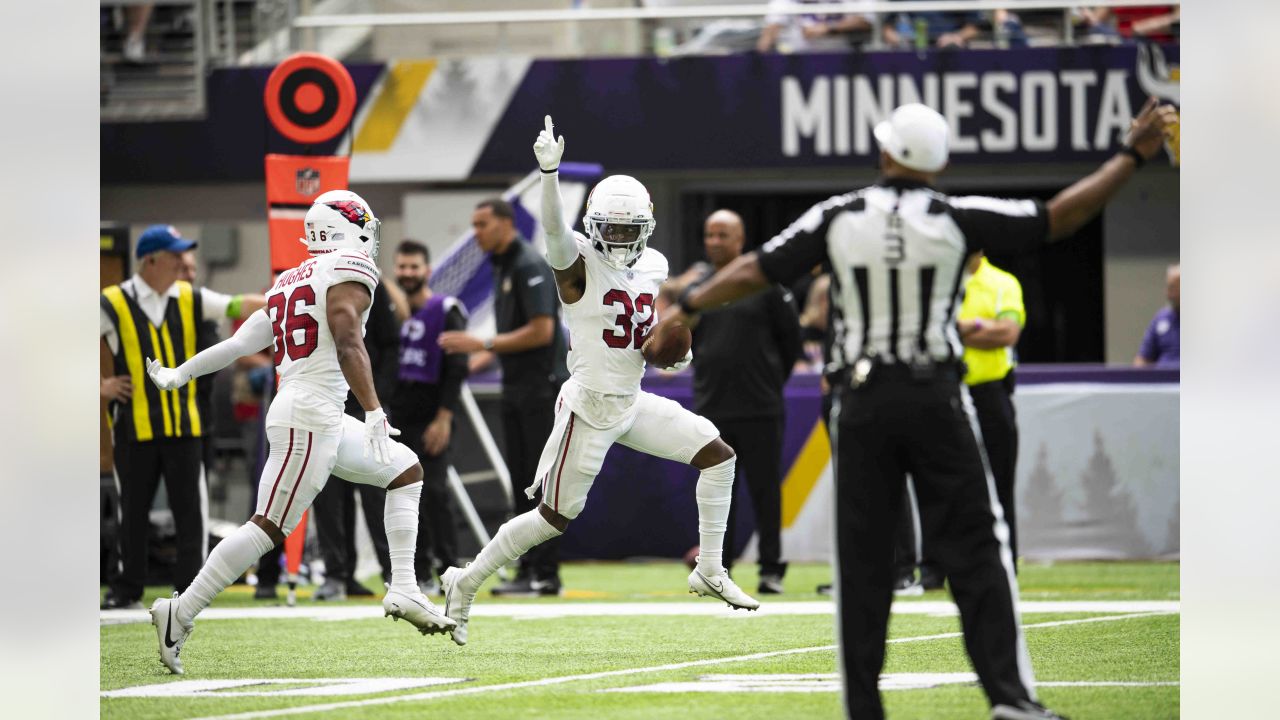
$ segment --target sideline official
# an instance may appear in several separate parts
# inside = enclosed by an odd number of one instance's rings
[[[560,325],[560,311],[554,278],[545,260],[521,237],[514,224],[514,208],[504,200],[496,198],[479,203],[473,213],[472,225],[477,245],[491,256],[494,272],[494,296],[497,335],[487,341],[461,331],[442,332],[439,344],[448,352],[497,354],[502,367],[502,392],[501,409],[508,470],[511,475],[516,515],[536,509],[538,501],[525,496],[524,489],[535,476],[540,455],[554,425],[554,405],[561,385],[568,377],[565,340]],[[494,588],[494,595],[558,595],[562,588],[559,576],[559,538],[535,546],[522,559],[517,577]]]
[[[204,472],[202,439],[206,431],[194,381],[181,388],[163,392],[145,378],[145,360],[154,359],[174,368],[197,353],[201,322],[246,316],[264,304],[262,295],[225,295],[178,279],[185,270],[182,254],[198,244],[181,236],[171,225],[152,225],[140,235],[137,245],[138,273],[121,283],[105,288],[100,295],[100,335],[113,364],[113,376],[101,378],[100,395],[109,400],[115,470],[120,493],[119,564],[102,603],[103,608],[139,608],[148,573],[149,513],[162,475],[177,534],[177,559],[172,580],[176,590],[183,591],[201,568],[207,554],[208,491]]]
[[[757,527],[759,564],[758,593],[782,594],[786,564],[782,559],[781,534],[781,468],[785,410],[783,388],[801,354],[800,323],[789,293],[776,285],[737,304],[706,312],[693,331],[694,411],[712,421],[739,458],[740,480],[745,479]],[[740,216],[723,208],[708,216],[704,225],[704,248],[710,264],[693,284],[700,283],[741,255],[746,235]],[[741,505],[736,488],[725,535],[725,567],[731,567],[735,554],[734,526]]]
[[[776,282],[790,282],[822,263],[833,271],[833,307],[844,321],[837,327],[833,362],[843,371],[833,404],[832,441],[836,475],[838,624],[846,716],[874,720],[884,717],[877,684],[883,666],[893,583],[893,538],[902,505],[906,473],[913,476],[923,518],[939,527],[934,555],[947,575],[961,615],[967,651],[997,719],[1051,719],[1060,717],[1039,704],[1017,605],[1017,586],[1003,513],[978,438],[977,422],[960,372],[962,347],[954,322],[967,258],[983,250],[1010,252],[1033,249],[1041,242],[1068,237],[1092,218],[1142,164],[1161,150],[1167,125],[1176,118],[1172,106],[1158,107],[1153,97],[1133,122],[1123,150],[1048,202],[948,196],[932,189],[948,158],[948,124],[937,112],[919,103],[902,106],[875,128],[883,177],[878,184],[819,203],[759,251],[745,255],[681,298],[680,308],[664,322],[689,323],[702,311],[746,296]]]
[[[1015,276],[991,264],[985,256],[978,254],[969,261],[965,295],[958,316],[958,332],[965,347],[964,360],[967,370],[964,380],[969,389],[999,498],[1009,530],[1009,543],[1016,573],[1018,554],[1016,512],[1014,490],[1018,449],[1018,430],[1012,397],[1015,389],[1016,347],[1026,320],[1021,284]]]

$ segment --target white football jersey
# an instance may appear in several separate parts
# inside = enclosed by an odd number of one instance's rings
[[[272,402],[267,417],[268,426],[295,427],[321,433],[341,433],[343,411],[349,387],[338,362],[335,343],[327,322],[327,292],[330,287],[345,282],[357,282],[367,287],[372,297],[381,273],[367,255],[356,250],[340,250],[310,258],[293,269],[280,274],[275,284],[266,295],[266,311],[271,322],[274,340],[272,348],[277,373],[280,379],[278,394]],[[361,317],[362,331],[369,314],[367,308]]]
[[[598,393],[620,395],[638,393],[646,364],[639,349],[657,320],[655,304],[660,285],[668,278],[668,262],[662,254],[651,247],[647,247],[631,267],[619,269],[607,263],[584,236],[575,232],[574,236],[579,252],[585,261],[586,281],[582,298],[574,304],[562,303],[565,319],[570,335],[570,348],[567,359],[573,379],[582,386]]]

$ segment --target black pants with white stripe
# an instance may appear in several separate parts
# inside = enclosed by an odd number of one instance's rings
[[[969,389],[981,430],[988,460],[1009,531],[1011,552],[1016,562],[1018,555],[1016,512],[1014,491],[1018,450],[1018,431],[1012,397],[1014,386],[1013,371],[1005,379],[970,386]]]
[[[1030,665],[1021,634],[1016,606],[1017,586],[1007,545],[1007,529],[995,520],[996,492],[975,438],[972,407],[962,389],[958,370],[940,371],[933,380],[915,380],[905,366],[878,367],[869,382],[856,390],[841,389],[836,432],[837,574],[841,653],[847,716],[859,720],[884,718],[877,683],[883,665],[893,585],[894,539],[902,509],[906,473],[913,475],[923,523],[937,530],[931,553],[947,575],[962,618],[966,649],[991,704],[1034,698]]]
[[[204,563],[207,545],[203,506],[205,502],[202,473],[203,439],[183,437],[139,442],[118,439],[114,447],[114,462],[120,485],[121,522],[118,537],[121,571],[112,581],[112,594],[119,598],[138,599],[142,596],[148,573],[148,539],[150,527],[150,512],[161,477],[164,481],[169,505],[173,514],[177,543],[177,555],[172,580],[176,590],[184,591]]]
[[[981,432],[983,443],[1009,533],[1011,554],[1015,561],[1015,574],[1018,554],[1016,514],[1016,504],[1014,494],[1018,448],[1018,431],[1012,398],[1015,382],[1012,370],[1005,379],[971,385],[969,390]],[[904,503],[896,553],[897,572],[899,576],[909,574],[914,570],[918,557],[922,567],[937,569],[931,554],[934,541],[929,527],[917,528],[914,521],[916,510]]]

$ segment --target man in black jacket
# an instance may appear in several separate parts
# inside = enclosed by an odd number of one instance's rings
[[[760,571],[758,593],[781,594],[786,565],[781,558],[781,456],[784,426],[783,388],[802,349],[798,316],[789,292],[776,285],[744,302],[707,312],[693,332],[694,411],[712,420],[725,440],[739,454],[740,481],[744,475],[755,515]],[[723,208],[708,216],[704,225],[704,248],[712,267],[704,269],[696,284],[742,254],[745,234],[741,217]],[[735,553],[734,526],[740,505],[735,487],[735,499],[731,507],[725,541],[725,566],[730,567]]]
[[[560,325],[560,305],[551,269],[543,257],[520,235],[515,225],[515,210],[509,202],[496,197],[479,203],[473,212],[472,225],[477,245],[490,256],[493,267],[496,336],[486,340],[458,330],[441,333],[440,345],[449,353],[492,353],[498,357],[502,371],[502,394],[501,409],[506,461],[513,488],[516,515],[535,509],[539,503],[525,495],[524,489],[535,476],[540,455],[554,424],[554,405],[561,386],[568,377],[565,340]],[[559,575],[559,540],[554,539],[532,548],[522,559],[517,577],[492,589],[495,595],[518,596],[559,595],[563,587]]]

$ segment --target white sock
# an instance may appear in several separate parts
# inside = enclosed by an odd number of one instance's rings
[[[418,592],[414,564],[419,521],[419,509],[423,482],[417,483],[387,491],[384,509],[384,522],[391,565],[391,587],[402,592]]]
[[[214,597],[238,578],[264,554],[273,548],[274,544],[265,531],[255,523],[247,522],[236,530],[232,535],[220,541],[210,553],[204,565],[194,580],[180,596],[177,617],[184,626],[191,624],[195,617],[213,601]]]
[[[723,574],[723,544],[733,493],[736,465],[736,456],[719,464],[701,471],[696,487],[696,497],[698,509],[700,543],[698,569],[705,575]]]
[[[530,549],[546,541],[562,534],[542,516],[539,510],[535,508],[504,523],[492,539],[481,551],[467,569],[465,575],[459,580],[459,586],[462,591],[469,594],[477,591],[484,581],[501,567],[524,555]]]

